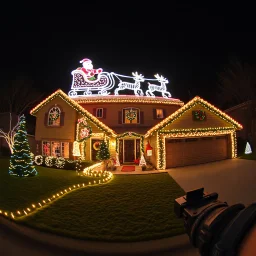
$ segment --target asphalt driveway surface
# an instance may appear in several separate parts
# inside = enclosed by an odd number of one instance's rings
[[[251,160],[239,159],[231,159],[199,165],[183,167],[173,168],[167,170],[170,176],[186,191],[192,190],[197,188],[204,187],[205,192],[217,192],[219,196],[219,200],[227,202],[229,206],[236,203],[242,203],[246,206],[256,201],[256,160]]]

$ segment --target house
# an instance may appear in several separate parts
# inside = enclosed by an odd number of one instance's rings
[[[236,131],[242,129],[241,125],[229,116],[200,97],[196,97],[185,104],[181,100],[172,98],[166,87],[168,80],[162,76],[156,74],[154,79],[147,79],[135,71],[131,77],[114,73],[102,72],[102,69],[98,69],[98,76],[92,79],[79,68],[72,72],[73,80],[70,93],[66,94],[60,89],[50,95],[29,112],[36,117],[35,137],[36,141],[36,154],[55,157],[74,158],[81,157],[86,160],[96,160],[96,156],[101,140],[107,140],[112,157],[118,155],[121,164],[131,164],[143,154],[157,169],[162,169],[221,160],[236,157]],[[149,80],[147,91],[143,92],[141,84]],[[149,144],[152,150],[147,150]],[[126,93],[132,91],[134,95]],[[133,82],[127,82],[128,78]]]
[[[256,148],[256,102],[252,100],[248,100],[250,101],[247,101],[227,109],[223,111],[243,125],[243,129],[238,131],[237,134],[238,144],[238,148],[239,154],[243,154],[245,150],[246,142],[249,142],[252,148],[252,149]]]

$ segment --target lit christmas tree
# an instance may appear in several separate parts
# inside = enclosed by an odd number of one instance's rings
[[[100,144],[100,147],[98,152],[97,153],[96,158],[99,160],[104,162],[104,171],[106,170],[107,162],[110,158],[110,154],[109,149],[106,142],[104,141],[103,140]]]
[[[249,142],[246,143],[245,154],[251,154],[252,152],[251,147],[249,143]]]
[[[10,159],[9,174],[11,175],[15,175],[21,177],[30,176],[34,176],[38,173],[37,172],[33,164],[33,161],[27,136],[26,125],[25,117],[23,114],[20,118],[19,122],[19,126],[14,138],[13,154],[12,154]]]

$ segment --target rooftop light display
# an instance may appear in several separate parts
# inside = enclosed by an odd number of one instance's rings
[[[114,95],[119,95],[120,91],[128,90],[133,91],[135,96],[140,96],[155,97],[156,92],[161,94],[163,98],[171,98],[171,93],[167,89],[166,84],[170,83],[166,78],[161,75],[157,74],[154,77],[156,78],[146,78],[141,74],[137,72],[132,72],[132,76],[128,76],[119,74],[112,72],[103,72],[103,68],[94,69],[92,63],[90,59],[85,58],[79,62],[82,63],[83,67],[79,67],[71,72],[73,79],[71,89],[68,94],[70,97],[93,96],[97,95],[102,96],[109,95],[111,90],[114,89]],[[147,89],[144,93],[141,87],[143,83],[145,83],[144,88],[147,84]],[[148,82],[153,80],[153,83]]]

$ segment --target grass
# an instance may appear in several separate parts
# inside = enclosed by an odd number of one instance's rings
[[[66,195],[53,203],[50,207],[40,209],[39,211],[25,218],[19,220],[20,223],[49,232],[81,239],[104,241],[123,241],[123,242],[148,240],[174,236],[185,233],[183,225],[183,220],[177,218],[174,213],[174,199],[185,194],[185,191],[181,189],[177,183],[166,173],[158,174],[136,175],[114,175],[113,179],[110,183],[93,187],[89,187],[75,191]],[[12,177],[7,174],[8,165],[8,161],[4,163],[0,160],[1,171],[0,178],[0,191],[1,195],[0,206],[4,206],[9,210],[14,209],[25,204],[30,204],[40,196],[44,197],[67,185],[80,182],[81,177],[77,177],[74,171],[60,170],[62,169],[38,168],[39,176],[30,178],[20,178]]]
[[[57,192],[61,189],[74,184],[81,183],[81,179],[85,180],[89,180],[91,178],[77,176],[75,171],[60,169],[49,168],[38,166],[36,168],[39,174],[37,176],[31,177],[22,178],[8,175],[9,159],[7,158],[2,158],[0,161],[0,209],[10,211],[14,211],[23,208],[48,197]]]
[[[251,154],[244,154],[239,157],[239,158],[244,159],[252,160],[256,160],[256,152],[252,152]]]

